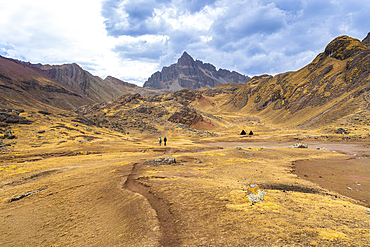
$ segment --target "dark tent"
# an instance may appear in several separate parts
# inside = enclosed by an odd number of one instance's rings
[[[346,130],[342,128],[338,128],[335,132],[337,134],[348,134],[348,132],[344,131]]]
[[[246,135],[246,133],[243,129],[240,134],[241,135]]]
[[[249,135],[253,135],[253,132],[251,131],[250,130]]]

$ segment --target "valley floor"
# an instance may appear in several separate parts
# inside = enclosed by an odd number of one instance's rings
[[[1,154],[0,173],[0,246],[370,246],[369,182],[370,178],[369,145],[364,142],[334,142],[311,139],[307,140],[309,148],[288,148],[297,141],[296,136],[287,133],[259,135],[243,137],[237,135],[202,137],[180,132],[167,133],[168,146],[159,146],[156,136],[137,137],[133,134],[121,134],[107,130],[84,130],[69,123],[60,121],[54,131],[37,134],[36,126],[13,128],[15,135],[19,137],[5,153]],[[249,202],[244,191],[251,184],[257,184],[266,192],[265,201],[256,203]],[[145,161],[170,156],[176,158],[176,163],[169,165],[144,165]],[[37,128],[42,129],[41,121]]]

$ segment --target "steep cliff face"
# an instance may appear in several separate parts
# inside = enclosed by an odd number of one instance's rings
[[[57,81],[69,89],[75,92],[85,96],[90,99],[94,102],[101,102],[111,100],[116,98],[125,93],[122,87],[128,86],[124,82],[120,83],[116,80],[113,80],[112,77],[107,80],[104,80],[99,77],[95,76],[84,70],[77,64],[73,63],[74,64],[56,65],[43,65],[39,64],[35,66],[43,70],[48,76]]]
[[[6,108],[19,107],[21,108],[46,109],[50,107],[55,107],[65,109],[72,109],[81,105],[92,103],[91,100],[77,92],[72,91],[58,82],[52,79],[33,67],[22,62],[6,58],[0,56],[0,108]]]
[[[198,60],[194,60],[188,53],[184,52],[182,56],[179,58],[177,63],[168,67],[164,67],[161,72],[156,72],[145,82],[144,87],[159,89],[179,90],[183,88],[196,89],[204,87],[208,87],[210,88],[221,84],[234,82],[239,83],[246,83],[250,78],[234,71],[233,72],[223,69],[216,70],[215,66],[211,64],[202,62]]]
[[[277,122],[288,122],[295,116],[301,116],[297,121],[303,122],[321,114],[329,115],[332,114],[332,118],[338,118],[346,114],[350,111],[349,102],[363,94],[370,92],[370,51],[363,42],[346,36],[342,36],[335,39],[327,45],[324,52],[320,54],[308,65],[298,71],[280,74],[275,76],[262,76],[253,78],[241,88],[236,93],[224,107],[231,109],[240,109],[259,114],[275,115]]]

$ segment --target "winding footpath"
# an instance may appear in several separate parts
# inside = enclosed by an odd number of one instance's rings
[[[161,233],[161,237],[159,241],[160,246],[180,246],[180,241],[177,232],[175,222],[175,218],[171,212],[170,207],[163,199],[157,197],[151,192],[149,188],[137,181],[137,177],[140,173],[141,164],[134,162],[132,170],[122,188],[144,196],[151,206],[156,212],[158,221],[159,221]]]

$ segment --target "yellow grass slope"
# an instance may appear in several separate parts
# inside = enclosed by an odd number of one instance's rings
[[[341,36],[332,41],[326,48],[325,51],[317,56],[312,63],[298,71],[285,73],[274,76],[263,76],[255,77],[236,92],[235,96],[228,102],[224,105],[224,109],[233,110],[239,110],[247,114],[256,114],[262,117],[265,121],[288,126],[295,126],[302,125],[306,127],[315,127],[330,123],[346,116],[358,109],[358,105],[364,107],[368,104],[365,98],[369,89],[370,74],[369,69],[370,52],[364,44],[358,40],[345,36]]]

